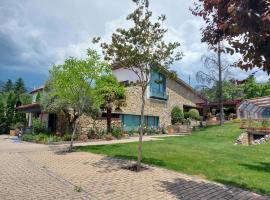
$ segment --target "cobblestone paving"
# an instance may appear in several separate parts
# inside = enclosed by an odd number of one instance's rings
[[[84,152],[65,153],[54,147],[54,149],[40,145],[24,144],[15,144],[0,138],[0,199],[43,199],[92,199],[109,200],[118,199],[122,200],[127,199],[131,200],[150,199],[156,200],[160,199],[205,200],[231,199],[238,200],[250,199],[253,200],[270,200],[270,198],[239,189],[205,181],[194,177],[188,176],[168,170],[152,167],[148,170],[138,173],[123,169],[123,167],[131,165],[131,161],[126,161]],[[83,192],[74,192],[74,186],[80,186]],[[8,148],[1,148],[2,144],[6,144]],[[18,145],[18,150],[16,153],[14,145]],[[30,150],[32,145],[33,152]]]

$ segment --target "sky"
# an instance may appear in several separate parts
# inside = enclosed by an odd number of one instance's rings
[[[51,66],[55,64],[61,64],[67,58],[71,56],[81,58],[85,57],[87,48],[93,48],[101,53],[101,49],[98,46],[91,43],[93,37],[99,36],[106,41],[110,41],[111,34],[119,27],[127,27],[128,24],[125,18],[134,8],[134,3],[130,0],[36,0],[0,0],[0,80],[4,81],[8,79],[16,80],[19,76],[25,80],[27,87],[34,88],[41,86],[48,77],[48,72]],[[201,33],[200,29],[204,26],[204,22],[199,18],[192,15],[189,9],[193,4],[193,0],[172,0],[168,1],[160,0],[150,0],[150,8],[153,12],[155,18],[161,14],[165,14],[167,19],[164,25],[168,30],[165,40],[168,41],[181,43],[179,50],[184,53],[183,59],[173,64],[170,68],[177,71],[179,77],[188,83],[190,78],[190,83],[194,87],[198,84],[196,80],[196,72],[203,70],[201,58],[209,52],[207,45],[201,42]],[[232,76],[237,79],[244,79],[253,71],[247,72],[232,68]],[[268,77],[264,72],[260,71],[256,74],[258,82],[268,81]],[[227,57],[230,61],[235,59],[235,57]]]

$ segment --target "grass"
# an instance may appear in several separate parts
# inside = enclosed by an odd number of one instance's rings
[[[222,183],[236,186],[256,192],[270,195],[270,143],[254,146],[234,146],[234,142],[243,131],[239,129],[239,123],[226,124],[222,127],[216,126],[209,127],[197,132],[190,136],[184,137],[170,137],[160,141],[148,141],[143,143],[143,163],[154,165],[192,175],[195,175],[210,180]],[[137,150],[137,143],[130,143],[126,144],[122,144],[95,146],[76,147],[78,151],[83,151],[128,159],[136,160]]]

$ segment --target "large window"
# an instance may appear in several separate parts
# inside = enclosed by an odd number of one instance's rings
[[[121,115],[121,120],[123,129],[126,130],[138,129],[140,125],[140,115],[133,115],[123,114],[125,115]],[[158,128],[159,126],[159,117],[151,116],[145,116],[144,119],[146,126],[150,128]]]
[[[160,73],[155,71],[151,71],[150,84],[150,98],[154,98],[158,99],[167,100],[166,87],[166,79],[165,75],[164,75]]]

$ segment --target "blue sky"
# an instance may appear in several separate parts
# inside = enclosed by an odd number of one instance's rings
[[[90,44],[93,37],[100,36],[108,42],[113,31],[118,27],[126,27],[127,25],[125,18],[132,10],[134,5],[131,0],[119,0],[115,1],[109,0],[27,0],[20,1],[16,0],[0,0],[0,80],[15,79],[21,76],[26,82],[27,86],[33,88],[42,85],[48,76],[48,70],[52,65],[61,63],[70,56],[81,57],[85,56],[86,49],[90,47],[96,49],[100,52],[99,48]],[[200,29],[204,24],[201,19],[191,15],[189,8],[192,4],[192,0],[172,0],[168,1],[160,0],[151,0],[150,6],[155,15],[166,14],[167,18],[165,25],[169,30],[165,40],[172,41],[177,41],[181,43],[180,49],[185,55],[183,59],[170,67],[176,70],[180,78],[188,82],[188,77],[191,76],[191,83],[193,86],[197,85],[195,76],[196,72],[202,69],[201,57],[208,52],[206,45],[200,42]],[[234,78],[243,79],[253,72],[246,72],[236,69],[231,69]],[[268,76],[261,71],[256,75],[259,82],[268,80]],[[233,56],[228,58],[233,61]]]

